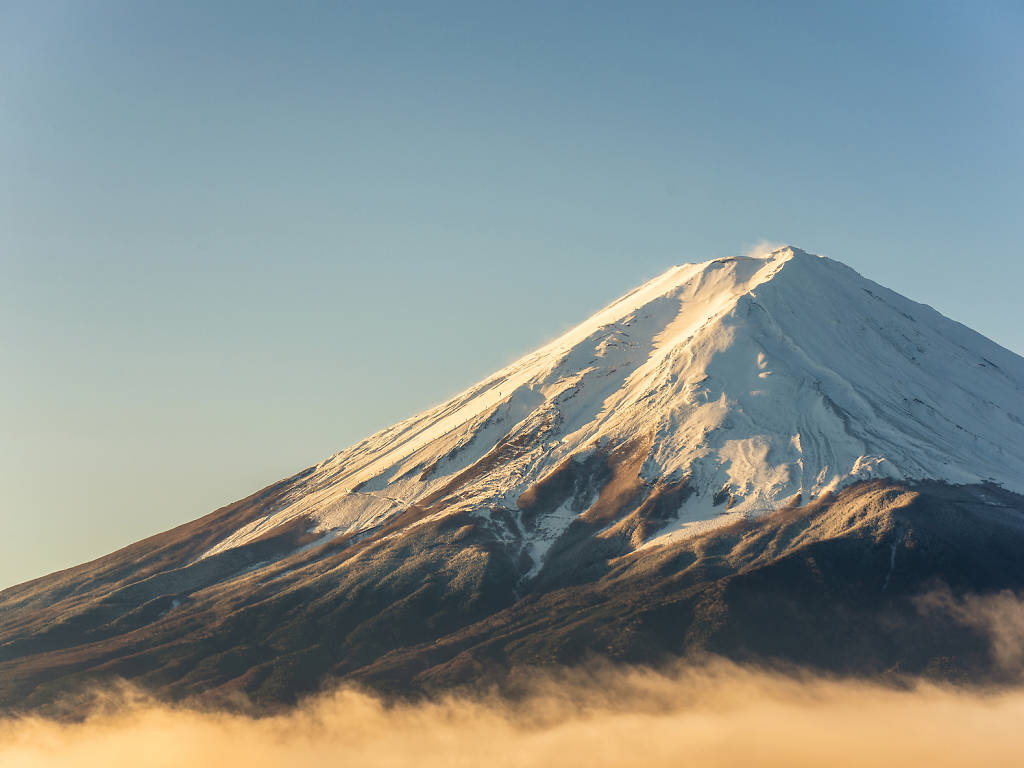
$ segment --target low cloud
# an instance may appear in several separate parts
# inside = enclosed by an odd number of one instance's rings
[[[917,609],[925,614],[939,612],[948,615],[960,624],[977,630],[989,638],[993,659],[1008,673],[1024,674],[1024,597],[1009,590],[987,595],[969,594],[958,596],[944,585],[916,599]]]
[[[82,722],[68,725],[37,718],[0,721],[0,764],[7,768],[62,766],[118,768],[125,766],[215,766],[219,768],[259,768],[284,765],[319,766],[539,766],[721,766],[748,763],[764,766],[843,766],[889,764],[942,766],[1017,764],[1024,751],[1024,689],[983,693],[920,683],[895,689],[864,683],[770,674],[715,661],[659,673],[634,669],[591,669],[532,676],[515,701],[492,696],[453,696],[420,703],[389,704],[367,693],[345,687],[310,700],[288,713],[264,718],[163,706],[131,694],[118,693],[116,709],[110,700]]]

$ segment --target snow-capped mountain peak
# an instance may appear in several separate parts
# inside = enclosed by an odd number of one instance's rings
[[[339,678],[391,691],[506,679],[516,667],[581,661],[593,655],[644,663],[695,653],[815,665],[846,675],[852,670],[971,673],[985,682],[1020,673],[988,635],[965,623],[955,590],[1001,600],[1024,585],[1024,359],[937,313],[875,284],[838,262],[785,247],[759,258],[732,258],[672,267],[553,341],[448,401],[368,438],[317,465],[193,521],[98,559],[0,592],[0,707],[48,706],[79,684],[124,677],[172,698],[200,695],[237,704],[239,691],[272,707]],[[931,609],[923,615],[922,598],[940,580],[948,584]]]
[[[323,462],[295,486],[280,507],[219,542],[207,555],[245,543],[280,525],[304,518],[325,538],[376,530],[415,508],[411,523],[467,510],[489,519],[502,510],[537,571],[550,547],[576,519],[596,521],[611,528],[628,524],[635,547],[648,546],[788,505],[804,503],[858,480],[880,477],[906,481],[929,478],[956,483],[992,482],[1024,492],[1024,359],[929,308],[873,283],[838,262],[787,246],[761,257],[728,258],[674,267],[617,300],[559,338],[444,403],[381,432]],[[645,505],[657,507],[657,515],[635,516]]]

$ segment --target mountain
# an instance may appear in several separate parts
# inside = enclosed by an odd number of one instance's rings
[[[966,617],[964,605],[1024,585],[1024,359],[965,327],[862,277],[841,263],[787,246],[760,258],[730,258],[674,267],[613,303],[564,335],[453,398],[233,505],[89,563],[0,592],[0,705],[10,709],[45,707],[90,681],[128,678],[166,698],[228,699],[239,690],[266,707],[290,701],[330,679],[352,679],[380,689],[404,692],[501,677],[513,666],[576,662],[594,655],[651,664],[686,653],[716,652],[737,659],[792,663],[857,674],[920,673],[990,679],[1013,674],[986,624]]]

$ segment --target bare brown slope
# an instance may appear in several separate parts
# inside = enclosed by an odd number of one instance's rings
[[[530,593],[505,610],[440,641],[389,653],[354,676],[373,685],[388,680],[400,686],[442,687],[481,676],[501,678],[510,667],[572,663],[593,654],[635,663],[654,663],[687,654],[709,652],[740,660],[801,665],[853,675],[928,674],[981,681],[1016,679],[1021,670],[1002,665],[983,626],[968,626],[950,613],[922,611],[922,596],[948,588],[952,594],[987,595],[1024,588],[1024,564],[1018,554],[1024,541],[1024,498],[989,487],[954,487],[929,483],[914,488],[872,481],[806,507],[783,510],[763,520],[740,523],[670,547],[607,559],[602,576],[582,585],[567,572],[568,584]]]
[[[236,552],[233,556],[189,570],[189,566],[197,557],[231,532],[274,509],[296,481],[307,475],[307,471],[274,484],[246,498],[221,508],[201,518],[139,541],[96,560],[11,587],[0,592],[0,658],[11,655],[11,644],[31,637],[37,651],[47,647],[49,633],[63,624],[74,624],[74,618],[107,603],[130,602],[147,593],[157,596],[174,591],[187,591],[189,584],[209,583],[253,563],[261,548]]]
[[[88,681],[126,677],[168,699],[197,696],[218,701],[242,691],[267,707],[286,702],[332,678],[355,679],[384,690],[407,692],[502,677],[515,666],[576,662],[595,654],[644,664],[687,653],[709,651],[740,659],[779,660],[850,673],[924,672],[992,679],[1004,674],[983,631],[946,612],[921,613],[918,598],[941,580],[955,592],[987,593],[1024,587],[1024,499],[992,488],[864,483],[806,507],[785,510],[758,522],[739,524],[676,545],[633,552],[628,531],[613,532],[658,494],[638,494],[602,529],[588,522],[568,535],[556,558],[528,583],[508,541],[518,530],[511,509],[423,520],[418,525],[355,541],[343,539],[295,552],[302,526],[235,551],[199,581],[180,567],[218,537],[206,528],[255,518],[288,488],[283,483],[206,518],[92,563],[0,593],[5,615],[0,640],[0,700],[5,710],[44,707]],[[112,590],[103,590],[102,574],[115,575]],[[563,481],[561,494],[573,492],[573,483]],[[140,580],[129,576],[135,558]],[[273,562],[252,569],[264,556]]]

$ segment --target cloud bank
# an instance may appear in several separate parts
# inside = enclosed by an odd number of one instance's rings
[[[954,595],[948,586],[943,585],[915,599],[918,610],[924,614],[939,612],[947,614],[959,623],[980,631],[988,637],[994,659],[1004,671],[1024,676],[1024,597],[1009,590],[1003,590],[998,593],[983,595],[969,593],[961,596]]]
[[[0,764],[6,768],[168,766],[215,766],[219,768],[260,768],[285,765],[322,766],[502,767],[507,766],[722,766],[749,763],[765,766],[853,766],[887,764],[943,766],[978,765],[1016,765],[1024,751],[1024,690],[979,692],[922,684],[896,689],[872,684],[770,674],[719,662],[661,672],[616,668],[591,669],[532,676],[514,702],[494,696],[452,696],[428,702],[390,705],[371,695],[347,687],[312,699],[286,714],[263,718],[163,706],[131,695],[122,695],[116,708],[109,702],[81,723],[63,724],[36,718],[0,721]]]

